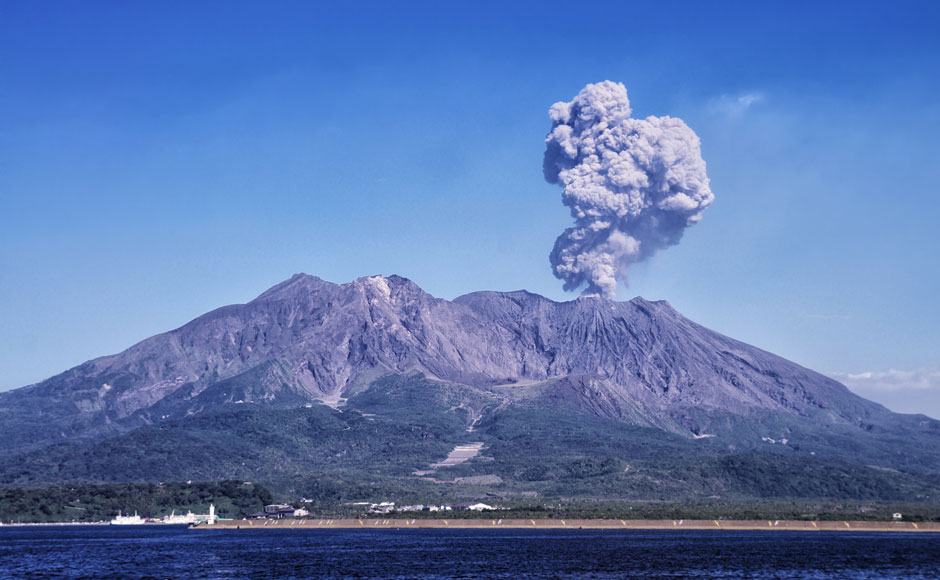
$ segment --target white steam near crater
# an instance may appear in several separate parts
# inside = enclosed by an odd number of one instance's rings
[[[613,299],[618,280],[626,283],[629,265],[647,259],[661,249],[678,244],[686,228],[698,222],[704,210],[713,200],[698,137],[681,119],[667,117],[632,118],[626,88],[621,83],[605,82],[586,85],[571,102],[555,103],[549,113],[554,125],[547,137],[543,168],[546,181],[563,186],[563,203],[570,208],[575,224],[558,237],[550,257],[555,276],[564,281],[564,290],[573,290],[587,284],[584,294],[600,294]]]

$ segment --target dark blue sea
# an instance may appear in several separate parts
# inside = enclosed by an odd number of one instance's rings
[[[191,531],[181,527],[126,527],[60,526],[52,527],[0,527],[0,577],[4,579],[305,579],[309,578],[430,579],[472,578],[491,579],[750,578],[850,579],[887,578],[940,578],[940,534],[865,534],[813,532],[502,530],[233,530]]]

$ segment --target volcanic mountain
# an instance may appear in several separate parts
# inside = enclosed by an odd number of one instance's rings
[[[245,304],[219,308],[175,330],[146,339],[119,354],[95,359],[37,384],[0,394],[0,484],[83,480],[151,480],[236,477],[283,483],[282,487],[341,497],[360,489],[365,480],[397,490],[427,490],[444,485],[480,486],[497,492],[630,497],[714,494],[923,498],[938,492],[932,478],[940,472],[940,422],[921,415],[899,415],[857,396],[836,381],[774,355],[709,330],[683,317],[667,303],[636,298],[623,303],[590,296],[560,303],[526,292],[477,292],[449,301],[432,297],[406,278],[375,276],[340,285],[299,273]],[[470,442],[483,443],[481,456],[456,466],[424,470],[455,446]]]

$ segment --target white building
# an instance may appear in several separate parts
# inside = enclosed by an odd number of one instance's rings
[[[496,508],[492,506],[482,503],[477,503],[467,507],[468,510],[475,511],[484,511],[495,510]]]

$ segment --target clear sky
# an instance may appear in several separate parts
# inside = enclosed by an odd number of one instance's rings
[[[558,188],[543,181],[541,163],[551,103],[572,98],[587,83],[610,79],[627,85],[635,116],[679,116],[699,135],[716,201],[680,243],[633,270],[631,287],[620,287],[619,298],[665,299],[697,322],[825,373],[836,374],[857,391],[896,410],[940,415],[940,2],[347,2],[0,2],[0,389],[23,386],[169,329],[223,304],[246,301],[298,271],[343,283],[364,275],[398,273],[444,299],[480,289],[527,289],[560,301],[572,298],[552,275],[547,256],[555,239],[571,222]]]

